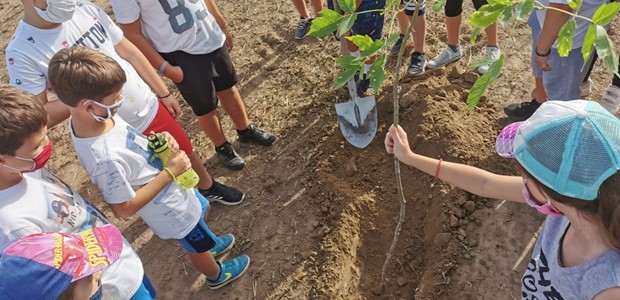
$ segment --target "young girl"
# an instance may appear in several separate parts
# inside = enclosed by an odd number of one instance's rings
[[[496,144],[498,155],[517,159],[520,176],[505,176],[492,173],[470,166],[433,159],[413,153],[408,144],[407,135],[401,127],[391,127],[385,139],[385,146],[388,153],[392,153],[402,162],[470,192],[485,197],[526,203],[547,217],[532,254],[532,258],[522,279],[522,299],[620,299],[620,174],[620,121],[595,102],[580,100],[570,101],[549,101],[542,105],[528,121],[510,124],[500,132]]]

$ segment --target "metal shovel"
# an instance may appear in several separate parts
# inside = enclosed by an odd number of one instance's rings
[[[358,97],[356,85],[352,77],[347,83],[348,89],[351,99],[347,102],[335,104],[336,111],[340,129],[343,136],[351,145],[361,149],[367,147],[372,141],[376,133],[378,125],[378,120],[376,106],[376,101],[374,96]],[[344,37],[340,37],[341,46],[341,50],[344,56],[349,54]]]

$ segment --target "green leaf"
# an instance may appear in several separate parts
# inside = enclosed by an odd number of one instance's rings
[[[351,55],[347,55],[345,56],[337,57],[336,60],[337,63],[344,68],[347,69],[354,67],[359,67],[363,66],[363,62],[362,61],[359,57],[355,57]]]
[[[357,14],[350,14],[352,15],[348,15],[344,16],[342,20],[338,26],[338,36],[341,36],[348,32],[354,24],[354,23],[357,18]]]
[[[620,3],[615,2],[613,3],[606,3],[597,9],[592,18],[593,23],[597,25],[604,26],[608,24],[613,20],[620,10]]]
[[[362,58],[363,57],[369,57],[374,55],[378,52],[383,48],[384,44],[381,40],[375,40],[371,45],[365,48],[364,49],[360,48]]]
[[[482,29],[482,27],[475,27],[472,33],[472,35],[470,39],[470,44],[473,46],[475,44],[476,40]]]
[[[582,0],[567,0],[567,2],[570,8],[574,11],[578,11],[579,7],[581,6]]]
[[[338,25],[342,18],[342,16],[334,11],[329,9],[324,9],[319,12],[319,16],[313,20],[308,34],[312,36],[319,37],[326,36],[330,34],[338,28]]]
[[[596,36],[595,47],[597,54],[599,58],[607,68],[611,70],[613,73],[618,74],[618,56],[614,48],[612,41],[610,40],[604,27],[596,24]]]
[[[363,35],[353,35],[355,36],[346,37],[346,39],[350,41],[357,46],[360,50],[360,51],[364,51],[361,49],[366,49],[370,47],[373,43],[373,39],[371,38],[367,35],[361,36]]]
[[[385,45],[390,46],[394,44],[400,37],[400,35],[399,33],[395,33],[391,35],[390,35],[387,40],[386,39]]]
[[[582,52],[583,60],[586,62],[591,54],[596,38],[596,25],[592,24],[591,23],[586,33],[582,47]]]
[[[525,0],[525,1],[515,6],[515,12],[517,20],[522,20],[529,16],[534,7],[535,0]]]
[[[350,14],[356,11],[356,0],[337,0],[339,8],[345,12],[345,13]]]
[[[567,57],[570,51],[572,50],[573,38],[576,28],[576,23],[574,18],[569,19],[561,28],[558,34],[558,52],[561,57]]]
[[[436,13],[443,9],[445,7],[446,3],[447,0],[434,0],[432,6],[432,10]]]
[[[488,5],[500,5],[505,7],[508,6],[512,6],[512,4],[510,0],[489,0],[487,1]]]
[[[491,82],[495,81],[499,75],[503,66],[505,57],[504,54],[501,54],[499,59],[491,64],[487,73],[483,74],[474,84],[470,90],[467,101],[468,111],[472,111],[475,107]]]
[[[490,5],[492,4],[487,4],[482,6],[479,10],[471,14],[468,20],[472,25],[485,28],[491,25],[496,22],[502,14],[504,10],[507,6],[502,4],[498,4]]]
[[[513,15],[513,10],[512,6],[505,8],[502,12],[501,16],[500,17],[500,23],[503,27],[504,26],[509,23]]]
[[[360,68],[354,67],[356,68],[348,68],[342,73],[338,75],[334,84],[335,89],[336,88],[340,88],[346,85],[349,79],[351,79],[355,74],[358,70]]]
[[[370,80],[370,85],[375,91],[379,91],[383,84],[386,74],[385,67],[384,67],[386,59],[386,55],[384,54],[379,56],[373,64],[370,69],[367,75]]]

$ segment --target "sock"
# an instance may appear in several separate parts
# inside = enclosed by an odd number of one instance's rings
[[[448,46],[452,51],[456,52],[460,49],[460,45],[448,45]]]
[[[360,57],[361,53],[359,50],[355,50],[357,51],[350,52],[350,56],[351,55],[355,57]]]
[[[367,74],[370,69],[372,65],[373,64],[366,64],[365,62],[364,66],[364,70],[363,73],[366,74]]]

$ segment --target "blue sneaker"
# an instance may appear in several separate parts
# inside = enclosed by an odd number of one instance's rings
[[[207,286],[211,289],[218,289],[237,279],[243,275],[248,268],[250,263],[250,258],[246,255],[241,255],[233,259],[224,262],[216,261],[220,267],[220,273],[218,279],[214,281],[207,280]]]
[[[216,257],[225,253],[230,250],[233,246],[235,242],[235,237],[231,234],[230,233],[223,235],[218,237],[218,238],[214,247],[210,250],[213,257]]]

